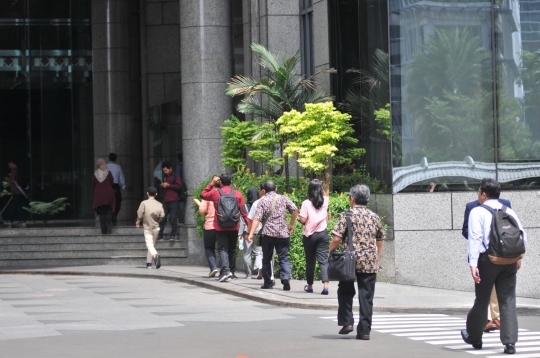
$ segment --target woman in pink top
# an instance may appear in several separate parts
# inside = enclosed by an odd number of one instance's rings
[[[324,285],[321,295],[328,295],[328,286],[327,263],[329,244],[329,238],[327,230],[327,213],[329,201],[329,197],[324,192],[322,182],[316,179],[311,181],[308,187],[308,200],[305,200],[302,204],[299,216],[299,221],[305,225],[303,231],[303,244],[306,257],[306,274],[307,284],[304,288],[304,292],[313,293],[313,287],[315,267],[315,260],[319,263],[322,281]]]
[[[203,229],[203,237],[205,253],[210,269],[209,277],[214,277],[220,271],[217,266],[216,261],[215,247],[216,245],[216,238],[214,226],[214,222],[215,210],[213,202],[204,200],[200,201],[197,199],[193,199],[193,202],[198,205],[199,209],[199,214],[205,216],[205,221]]]

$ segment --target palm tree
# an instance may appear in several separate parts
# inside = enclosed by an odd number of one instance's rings
[[[227,94],[231,96],[245,96],[236,109],[241,113],[260,116],[265,120],[273,125],[275,135],[279,137],[279,145],[280,153],[283,158],[283,164],[285,172],[287,191],[290,191],[288,157],[283,155],[283,149],[287,140],[286,136],[279,134],[279,126],[276,122],[285,112],[293,110],[304,111],[306,103],[319,103],[332,101],[333,97],[316,87],[315,76],[325,72],[333,72],[332,69],[323,70],[307,78],[297,74],[301,57],[299,50],[291,57],[286,58],[283,54],[271,52],[260,44],[254,43],[250,46],[254,52],[258,54],[263,72],[261,79],[256,79],[248,76],[238,75],[232,78],[227,87]],[[267,133],[260,133],[259,136],[269,135]]]

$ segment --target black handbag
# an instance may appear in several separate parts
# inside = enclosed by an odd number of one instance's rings
[[[356,281],[356,253],[355,253],[352,241],[352,226],[350,216],[346,216],[347,224],[348,249],[341,252],[331,252],[328,258],[328,266],[327,270],[329,281]]]

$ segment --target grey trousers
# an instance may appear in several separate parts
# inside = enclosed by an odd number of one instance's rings
[[[488,308],[493,287],[495,285],[499,305],[501,322],[500,337],[502,344],[515,344],[518,339],[518,323],[516,309],[516,283],[517,263],[506,265],[496,265],[491,262],[487,254],[484,253],[479,255],[478,266],[481,282],[475,285],[475,292],[476,296],[474,304],[467,317],[466,328],[472,341],[481,341],[484,328],[487,321]]]
[[[329,282],[327,271],[328,261],[329,239],[327,230],[323,230],[323,231],[313,233],[310,237],[303,236],[303,244],[306,260],[306,277],[308,285],[312,285],[314,281],[315,261],[318,262],[321,273],[322,282]]]
[[[255,245],[252,241],[251,243],[246,240],[244,240],[243,258],[244,262],[246,277],[250,277],[252,273],[251,267],[252,263],[252,254],[256,255],[255,256],[254,269],[262,269],[262,247]]]

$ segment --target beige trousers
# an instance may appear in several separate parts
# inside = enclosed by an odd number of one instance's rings
[[[488,320],[490,321],[493,319],[499,319],[500,317],[498,301],[495,286],[494,286],[491,293],[489,309],[488,310]]]
[[[152,263],[153,257],[155,255],[157,255],[157,250],[156,252],[155,246],[160,229],[158,227],[156,230],[155,228],[152,232],[145,230],[144,229],[144,234],[146,245],[148,249],[147,258],[147,263]]]

